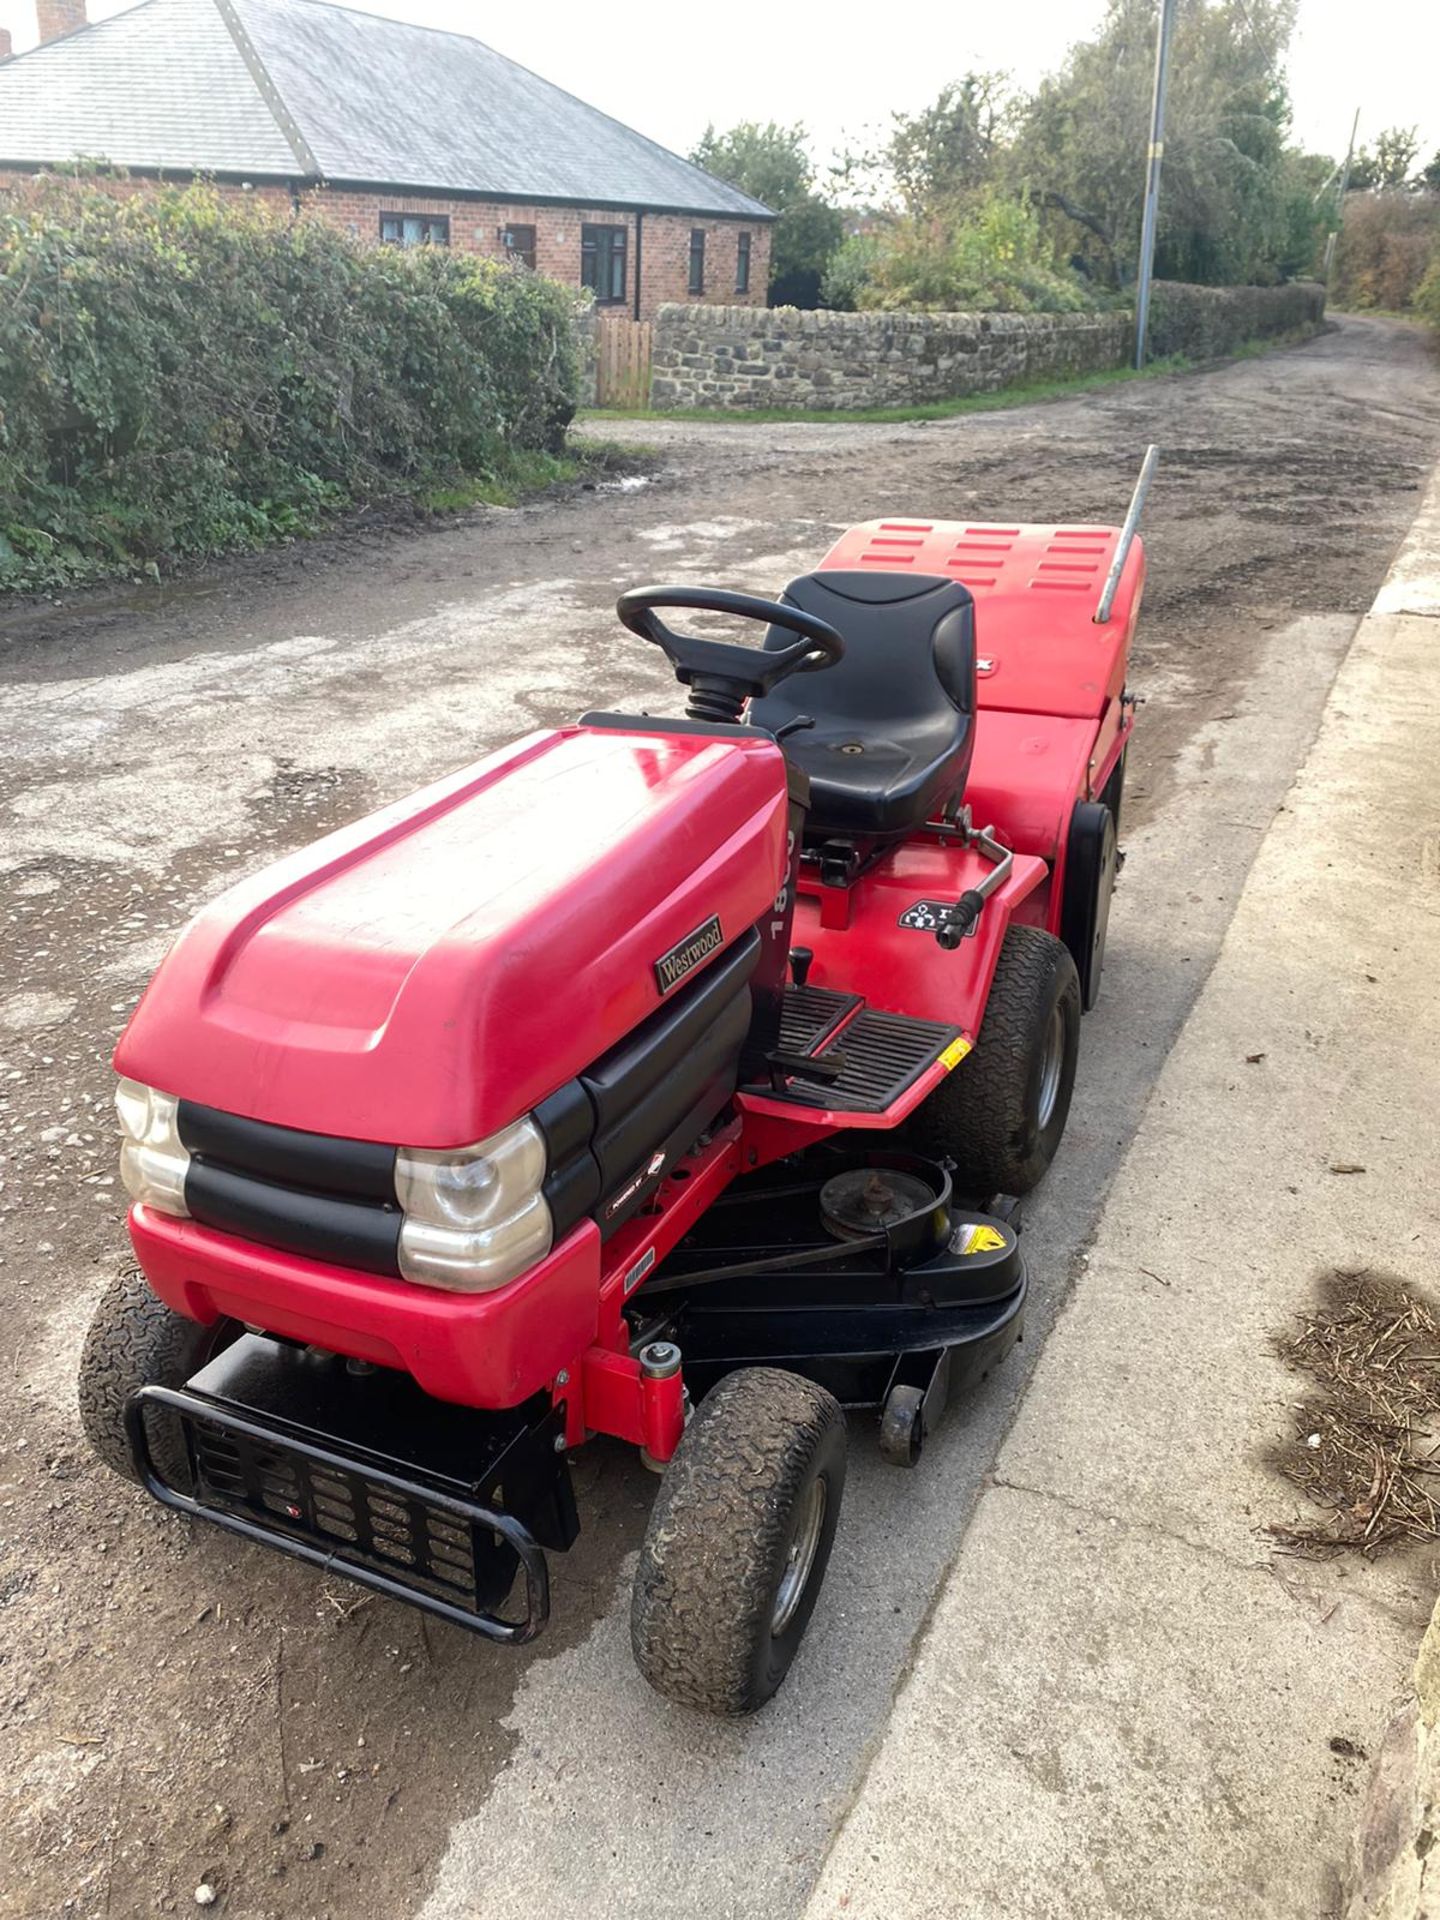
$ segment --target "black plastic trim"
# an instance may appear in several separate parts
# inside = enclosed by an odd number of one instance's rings
[[[402,1216],[398,1207],[299,1190],[267,1181],[200,1158],[192,1158],[185,1180],[185,1200],[191,1216],[204,1226],[270,1247],[372,1273],[399,1278],[398,1245]]]
[[[595,1127],[595,1112],[587,1091],[578,1079],[568,1082],[536,1107],[532,1116],[544,1139],[547,1153],[547,1172],[542,1191],[550,1211],[557,1243],[596,1206],[601,1190],[600,1172],[591,1149]]]
[[[547,1150],[547,1164],[553,1171],[587,1148],[594,1130],[595,1116],[589,1097],[579,1080],[572,1080],[559,1088],[533,1110],[532,1118],[544,1137]]]
[[[1082,1009],[1087,1012],[1095,1006],[1099,994],[1110,905],[1116,871],[1116,828],[1109,806],[1097,801],[1077,801],[1073,808],[1068,838],[1060,933],[1075,962],[1080,981]]]
[[[557,1244],[583,1219],[593,1211],[600,1197],[602,1184],[600,1169],[592,1153],[588,1150],[547,1175],[542,1191],[552,1218],[554,1240]]]
[[[600,1177],[602,1231],[613,1231],[652,1191],[670,1160],[689,1146],[735,1091],[741,1052],[752,1021],[751,981],[761,956],[761,937],[751,928],[674,994],[672,999],[580,1075],[598,1118],[593,1150]]]
[[[183,1100],[178,1103],[177,1124],[180,1138],[191,1154],[275,1183],[320,1193],[378,1202],[393,1202],[396,1147],[301,1131],[259,1122]]]

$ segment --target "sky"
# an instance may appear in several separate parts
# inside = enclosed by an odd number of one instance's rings
[[[469,0],[370,0],[363,10],[471,34],[675,151],[689,151],[711,120],[722,127],[741,119],[805,123],[817,162],[883,128],[891,111],[914,111],[932,100],[946,80],[971,68],[1006,70],[1027,88],[1060,63],[1069,42],[1086,36],[1104,13],[1104,0],[1011,0],[1003,7],[959,7],[951,0],[911,0],[894,29],[852,0],[840,0],[822,34],[813,6],[762,0],[733,0],[702,12],[678,0],[626,0],[619,10],[588,0],[544,0],[528,9],[482,7]],[[1357,106],[1362,144],[1387,125],[1419,125],[1424,157],[1440,149],[1440,0],[1300,0],[1299,26],[1287,60],[1298,142],[1314,152],[1342,153]],[[35,42],[33,0],[0,0],[0,26],[10,27],[17,53]],[[92,20],[122,11],[129,0],[89,0]],[[694,20],[694,45],[687,45],[682,24]]]

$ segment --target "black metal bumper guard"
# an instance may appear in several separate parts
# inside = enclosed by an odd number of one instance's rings
[[[213,1523],[245,1539],[272,1548],[495,1641],[517,1645],[535,1639],[550,1617],[547,1556],[528,1529],[513,1516],[456,1497],[435,1487],[353,1459],[215,1403],[201,1394],[151,1385],[132,1394],[126,1406],[126,1427],[134,1462],[148,1493],[167,1507]],[[458,1526],[497,1534],[516,1554],[524,1577],[526,1605],[524,1619],[514,1620],[465,1607],[346,1555],[343,1546],[323,1547],[286,1530],[278,1515],[268,1522],[179,1491],[161,1479],[154,1466],[144,1421],[146,1406],[165,1409],[181,1419],[197,1488],[204,1485],[191,1422],[202,1422],[225,1433],[281,1451],[341,1478],[358,1474],[406,1508],[440,1512]]]

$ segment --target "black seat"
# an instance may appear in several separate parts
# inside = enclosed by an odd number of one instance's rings
[[[971,761],[975,699],[974,605],[970,592],[955,581],[935,576],[900,576],[872,571],[837,571],[805,575],[786,588],[783,599],[832,623],[845,639],[845,657],[831,667],[792,675],[768,696],[751,702],[751,721],[773,732],[802,716],[814,718],[814,728],[787,735],[784,751],[811,779],[811,799],[806,838],[899,838],[935,816],[963,789]],[[768,651],[794,644],[794,635],[772,626],[764,641]]]

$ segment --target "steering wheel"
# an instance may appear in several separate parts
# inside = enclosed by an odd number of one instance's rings
[[[817,670],[835,663],[844,655],[843,636],[827,622],[796,606],[718,588],[655,586],[629,589],[617,601],[617,616],[630,631],[661,648],[674,666],[677,679],[692,690],[688,710],[692,718],[730,721],[738,716],[743,699],[762,697],[792,672]],[[793,645],[771,651],[677,633],[658,617],[660,607],[722,613],[775,626],[800,636]]]

